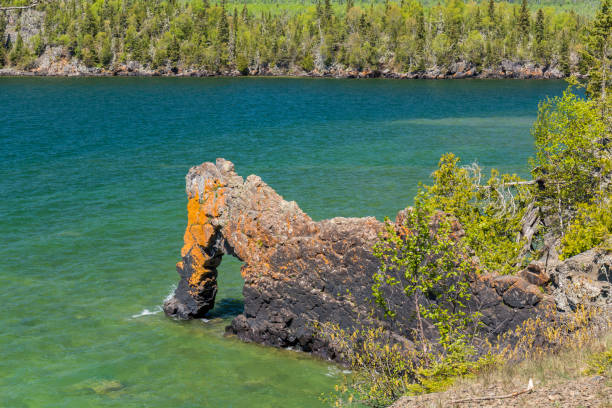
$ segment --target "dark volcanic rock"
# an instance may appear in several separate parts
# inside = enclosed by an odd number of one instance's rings
[[[609,242],[601,248],[595,248],[579,254],[556,265],[551,272],[553,295],[559,309],[563,311],[575,310],[578,305],[591,305],[605,309],[608,313],[612,313],[612,251],[606,249],[612,242]]]
[[[245,340],[281,347],[291,346],[306,351],[312,351],[334,358],[333,350],[314,336],[313,322],[334,322],[345,328],[374,323],[386,325],[399,338],[407,338],[415,322],[412,305],[399,293],[392,297],[396,310],[404,310],[391,324],[383,319],[380,311],[372,306],[371,298],[372,276],[380,266],[371,249],[384,225],[374,218],[336,218],[315,222],[293,202],[287,202],[257,176],[251,175],[245,180],[235,173],[231,162],[219,158],[216,163],[205,163],[190,170],[186,178],[188,200],[188,221],[181,253],[182,259],[177,265],[180,281],[174,295],[164,306],[166,314],[182,319],[202,317],[213,307],[217,288],[217,268],[223,255],[234,255],[245,263],[240,271],[244,279],[244,312],[234,319],[228,331]],[[536,314],[552,300],[537,287],[517,276],[474,275],[472,286],[473,296],[467,307],[482,312],[485,334],[492,338]],[[400,211],[396,222],[401,222],[404,214]],[[460,238],[462,230],[457,226],[456,236]]]

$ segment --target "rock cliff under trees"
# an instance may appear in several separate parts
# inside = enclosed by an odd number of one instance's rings
[[[266,4],[213,4],[207,1],[191,0],[182,2],[102,1],[87,0],[62,2],[50,1],[32,2],[33,8],[0,11],[0,71],[0,75],[57,75],[61,76],[152,75],[208,76],[271,75],[353,77],[426,78],[560,78],[578,70],[580,62],[581,37],[587,18],[550,7],[537,10],[509,2],[468,2],[457,0],[427,5],[414,1],[356,4],[351,1],[341,5],[326,0],[266,10]]]

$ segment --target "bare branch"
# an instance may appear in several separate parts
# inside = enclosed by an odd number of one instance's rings
[[[501,185],[504,187],[514,186],[525,185],[533,185],[538,183],[538,180],[530,180],[528,181],[524,181],[512,182],[502,183]],[[480,186],[477,188],[482,189],[489,189],[492,187],[487,185],[486,185],[484,186]]]
[[[40,3],[40,1],[35,1],[30,4],[25,6],[14,6],[0,7],[0,11],[20,10],[33,8],[39,5]]]
[[[522,394],[531,393],[533,390],[533,382],[530,378],[527,388],[523,390],[515,392],[511,394],[495,396],[468,398],[459,400],[455,400],[451,401],[451,404],[456,404],[470,402],[484,401],[491,400],[502,399],[506,399],[513,398]]]

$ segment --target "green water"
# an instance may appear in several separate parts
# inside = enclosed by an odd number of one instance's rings
[[[176,322],[165,318],[159,307],[179,278],[174,271],[186,221],[184,176],[190,166],[221,157],[234,161],[239,175],[258,174],[288,200],[295,200],[315,219],[337,216],[391,215],[411,201],[418,181],[425,181],[442,153],[453,150],[465,160],[524,174],[533,148],[529,130],[541,97],[560,94],[565,84],[552,81],[422,81],[271,79],[90,79],[0,78],[0,407],[323,407],[317,396],[331,390],[340,373],[336,367],[297,352],[267,348],[223,337],[224,328],[242,308],[239,262],[226,258],[220,268],[220,291],[217,304],[208,321]]]

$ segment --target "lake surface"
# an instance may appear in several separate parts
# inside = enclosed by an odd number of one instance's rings
[[[224,337],[224,328],[242,308],[240,263],[227,257],[220,268],[218,302],[208,321],[174,322],[160,313],[162,302],[178,280],[175,270],[186,220],[184,177],[190,166],[221,157],[234,161],[239,175],[257,174],[288,200],[294,200],[316,220],[336,216],[391,216],[410,203],[419,181],[426,182],[440,155],[452,150],[464,160],[527,176],[527,159],[534,151],[530,131],[540,98],[562,94],[565,84],[559,81],[402,81],[384,80],[113,78],[102,79],[0,78],[0,407],[320,407],[319,394],[330,392],[341,373],[335,366],[297,352],[267,348]]]

